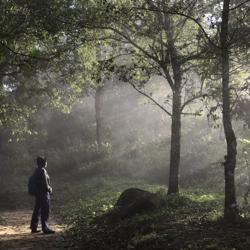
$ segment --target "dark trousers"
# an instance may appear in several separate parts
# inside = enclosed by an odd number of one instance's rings
[[[48,194],[40,195],[36,196],[35,202],[35,206],[33,212],[31,222],[31,226],[29,227],[33,230],[35,230],[37,229],[40,215],[41,215],[41,219],[42,229],[44,231],[48,230],[48,222],[50,210],[50,197],[49,192]]]

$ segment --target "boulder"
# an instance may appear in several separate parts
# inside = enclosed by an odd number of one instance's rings
[[[164,205],[165,201],[156,194],[143,190],[136,188],[129,188],[122,193],[118,199],[116,205],[117,210],[120,218],[126,218],[134,216],[136,214],[151,211],[159,208],[163,205]]]

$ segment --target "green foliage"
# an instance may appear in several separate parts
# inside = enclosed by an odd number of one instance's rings
[[[182,249],[186,250],[191,249],[221,249],[230,250],[234,248],[243,250],[249,248],[249,235],[241,233],[241,224],[232,226],[225,224],[221,221],[223,209],[223,195],[216,193],[208,193],[207,190],[185,190],[178,196],[175,195],[167,196],[165,187],[138,183],[128,182],[123,184],[119,181],[115,182],[110,180],[104,182],[96,189],[91,194],[85,195],[76,203],[63,209],[64,213],[63,218],[66,214],[67,221],[71,226],[68,236],[76,249],[168,249]],[[166,205],[160,209],[149,213],[139,214],[131,218],[115,221],[112,220],[113,207],[121,191],[130,186],[146,189],[159,194],[166,200]],[[93,187],[88,186],[88,190],[93,190]]]
[[[166,193],[166,189],[162,187],[137,183],[125,183],[121,185],[121,182],[105,182],[100,189],[96,189],[91,195],[87,195],[72,206],[63,209],[66,213],[66,220],[72,227],[68,233],[78,249],[165,249],[167,246],[177,250],[180,245],[174,239],[181,236],[183,240],[184,234],[195,228],[194,223],[200,226],[203,223],[207,223],[212,221],[216,221],[220,218],[222,209],[222,196],[217,194],[208,194],[200,191],[194,192],[186,192],[179,196],[172,195],[167,197]],[[166,205],[161,209],[149,213],[139,214],[132,218],[116,221],[111,221],[113,211],[113,207],[120,193],[119,191],[131,186],[143,188],[157,193],[163,197],[166,201]],[[183,249],[189,249],[187,239],[182,242]],[[197,245],[196,249],[202,245],[206,246],[210,245],[204,241]],[[190,246],[195,246],[195,241]]]
[[[167,165],[169,159],[167,154],[168,144],[156,140],[145,146],[145,142],[130,143],[129,149],[116,156],[111,143],[106,143],[99,149],[94,139],[94,129],[88,129],[94,122],[77,123],[85,126],[80,133],[74,133],[74,126],[70,123],[64,127],[59,124],[73,120],[71,113],[72,103],[91,89],[97,89],[115,73],[123,80],[136,84],[141,90],[152,76],[159,75],[166,77],[166,69],[171,79],[173,65],[170,59],[171,51],[169,44],[174,36],[174,45],[183,73],[184,99],[192,98],[201,90],[195,87],[190,71],[195,71],[198,77],[204,78],[204,85],[212,94],[206,105],[210,106],[209,116],[218,122],[220,117],[221,97],[218,81],[213,79],[219,72],[217,50],[214,52],[202,37],[201,30],[196,21],[201,23],[213,43],[218,44],[219,34],[219,23],[207,23],[203,18],[204,13],[211,12],[218,22],[221,13],[218,3],[214,1],[140,1],[125,0],[105,1],[101,0],[73,1],[2,1],[0,13],[1,34],[0,55],[0,102],[1,170],[0,183],[1,187],[0,200],[6,203],[16,205],[15,201],[20,193],[24,194],[27,178],[32,169],[32,159],[37,152],[44,151],[48,152],[51,169],[50,173],[56,177],[55,189],[59,195],[55,197],[57,204],[63,203],[66,197],[74,204],[66,209],[68,223],[73,225],[72,233],[74,238],[87,249],[149,249],[163,247],[173,249],[180,247],[187,249],[229,249],[231,245],[222,246],[218,239],[206,241],[202,239],[188,243],[183,235],[187,225],[192,230],[204,229],[199,223],[217,221],[222,213],[222,195],[200,191],[183,191],[182,196],[166,196],[165,188],[147,184],[147,181],[165,183],[168,176]],[[219,142],[211,132],[208,136],[200,137],[199,133],[184,131],[184,136],[191,134],[182,156],[184,169],[181,184],[186,187],[207,186],[209,190],[220,189],[222,184],[222,160],[224,151],[222,147],[213,145],[213,151],[209,151],[207,144]],[[240,70],[236,69],[248,61],[248,34],[242,38],[241,33],[249,34],[249,18],[245,18],[247,11],[242,8],[231,15],[229,23],[234,33],[229,41],[232,48],[230,56],[238,60],[231,60],[232,67],[236,68],[231,78],[231,98],[239,99],[234,110],[237,117],[249,124],[248,84],[239,85],[248,78],[248,68]],[[132,185],[155,191],[166,199],[167,205],[162,209],[150,214],[139,215],[134,218],[111,225],[105,219],[113,210],[115,202],[122,190]],[[239,155],[239,169],[237,173],[237,181],[240,192],[244,191],[241,213],[245,217],[249,218],[249,209],[248,200],[250,183],[249,166],[249,134],[239,141],[242,151]],[[59,118],[48,121],[41,115],[39,124],[34,122],[41,108],[52,106],[66,113]],[[143,182],[126,181],[131,178],[144,178]],[[176,238],[186,243],[182,247],[175,242]],[[220,162],[211,167],[211,163],[218,160],[217,155],[221,155]],[[27,145],[21,140],[24,132],[26,135]],[[121,175],[125,180],[113,181]],[[194,164],[197,169],[188,175]],[[15,184],[8,189],[8,181]],[[173,221],[173,231],[168,227]],[[194,20],[185,18],[186,13]],[[198,125],[193,122],[192,130]],[[59,134],[60,130],[70,132]],[[166,100],[167,106],[172,103]],[[51,116],[56,115],[53,109]],[[200,225],[193,227],[192,223]],[[5,197],[12,197],[9,201]]]

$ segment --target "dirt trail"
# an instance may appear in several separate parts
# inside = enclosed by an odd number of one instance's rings
[[[63,234],[66,226],[59,225],[53,221],[53,214],[50,223],[50,227],[55,230],[57,234],[45,235],[43,233],[31,234],[29,227],[31,215],[32,211],[28,211],[22,210],[23,211],[1,212],[1,218],[4,221],[0,221],[0,250],[48,250],[69,249],[64,239]]]

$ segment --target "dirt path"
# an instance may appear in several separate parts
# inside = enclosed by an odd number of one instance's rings
[[[56,230],[56,234],[50,235],[44,235],[43,233],[33,234],[30,233],[29,225],[32,211],[23,211],[5,212],[1,212],[1,218],[4,221],[0,221],[0,250],[34,250],[47,250],[68,249],[67,245],[64,239],[63,234],[66,226],[59,225],[53,221],[53,214],[50,223],[50,227],[55,230]]]

